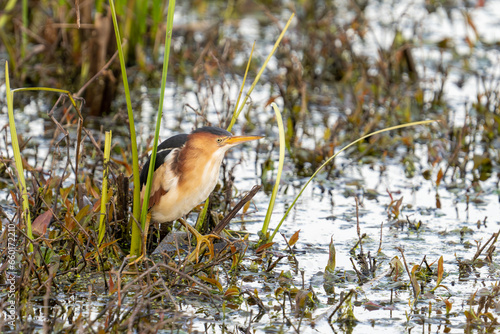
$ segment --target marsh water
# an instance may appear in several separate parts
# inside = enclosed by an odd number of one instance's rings
[[[478,306],[478,297],[491,295],[496,304],[489,307],[495,319],[500,317],[500,303],[497,289],[500,278],[498,251],[492,250],[493,261],[487,261],[484,253],[479,256],[480,262],[464,271],[462,265],[473,260],[477,250],[500,230],[500,199],[499,138],[494,136],[486,153],[482,145],[473,146],[461,177],[452,167],[441,181],[439,173],[447,169],[451,153],[441,124],[418,127],[409,134],[388,137],[402,142],[387,149],[381,144],[379,154],[364,154],[358,149],[348,150],[333,161],[334,168],[318,175],[307,187],[276,236],[273,249],[284,256],[270,273],[257,271],[251,257],[244,258],[236,285],[259,296],[268,310],[262,315],[257,306],[246,301],[237,307],[212,308],[211,304],[190,300],[182,301],[182,310],[175,313],[180,327],[163,331],[233,333],[248,327],[250,332],[355,333],[434,333],[493,332],[500,329],[498,324],[471,325],[464,313]],[[430,104],[439,89],[446,104],[436,114],[428,113],[428,119],[442,112],[440,119],[448,128],[481,128],[480,114],[472,107],[488,92],[498,95],[500,76],[500,3],[493,1],[477,2],[476,7],[462,1],[430,10],[425,1],[369,1],[364,11],[369,28],[363,40],[353,40],[354,52],[367,57],[375,63],[380,49],[390,48],[395,39],[395,30],[420,44],[411,45],[425,104]],[[233,168],[235,195],[239,196],[257,184],[273,184],[278,161],[277,128],[268,101],[273,98],[282,109],[285,104],[271,81],[264,78],[252,94],[249,112],[241,117],[232,132],[266,135],[257,148],[254,143],[227,154],[226,170]],[[189,132],[195,124],[207,122],[217,125],[226,109],[225,99],[236,100],[242,77],[227,75],[223,83],[209,87],[191,78],[185,78],[182,87],[171,80],[167,86],[161,139],[179,132]],[[301,149],[315,153],[328,127],[354,114],[353,103],[337,98],[327,82],[312,92],[303,121],[296,134]],[[53,128],[44,116],[51,107],[46,101],[34,97],[15,113],[17,132],[31,141],[23,153],[32,166],[46,156],[52,159],[49,149]],[[94,320],[112,297],[103,292],[101,276],[85,273],[75,293],[54,292],[53,297],[74,306],[73,312],[88,318],[96,332],[105,326],[105,319]],[[224,34],[242,38],[243,50],[234,62],[244,64],[253,40],[257,40],[256,57],[261,62],[271,48],[278,30],[275,25],[263,25],[260,13],[251,13],[221,29]],[[300,172],[287,151],[284,169],[270,228],[276,227],[317,164],[305,162]],[[245,214],[236,216],[230,224],[232,230],[250,233],[249,239],[256,241],[270,201],[270,187],[262,187]],[[144,146],[154,129],[158,89],[144,84],[134,94],[140,98],[135,115],[140,144]],[[409,267],[428,264],[434,271],[422,286],[418,302],[413,303],[414,297],[408,272],[403,271],[399,280],[382,274],[391,272],[391,261],[397,257],[402,261],[403,254]],[[276,291],[285,284],[289,287],[314,292],[314,306],[299,316]],[[44,316],[58,314],[61,331],[72,323],[57,305],[45,306],[43,294],[33,299],[35,313],[28,317],[36,330],[44,331]],[[362,254],[376,258],[376,269],[371,278],[360,283],[357,272],[359,249],[352,250],[363,233]],[[333,322],[329,317],[338,306],[340,292],[347,293],[352,288],[357,293],[351,300],[352,319]],[[181,4],[177,8],[175,23],[181,25],[201,18]],[[486,154],[491,158],[493,167],[488,177],[477,178],[477,160]],[[14,214],[8,186],[0,189],[0,204],[8,216]],[[325,273],[332,241],[336,251],[335,278],[329,279]],[[441,255],[443,259],[444,278],[432,295],[428,290],[436,285],[435,272]],[[4,129],[8,123],[5,101],[5,84],[0,89],[2,104],[0,128]],[[96,136],[114,124],[116,117],[96,121],[100,126],[93,129]],[[353,13],[343,2],[338,2],[339,19],[348,22]],[[281,14],[274,17],[285,23],[295,4],[286,3]],[[299,230],[299,238],[291,250],[287,248],[285,240]],[[266,71],[275,74],[283,70],[275,57]],[[126,141],[127,128],[124,124],[115,134],[118,142]],[[471,143],[482,141],[479,130],[463,140]],[[437,43],[444,41],[454,44],[453,49],[437,48]],[[123,312],[134,303],[133,295],[123,301]],[[164,310],[160,308],[148,311],[154,319]],[[305,39],[293,30],[288,39]],[[182,41],[174,39],[173,48],[181,47]],[[335,152],[349,143],[336,143]],[[420,111],[411,109],[411,114],[416,120]],[[275,169],[263,167],[270,159]],[[377,140],[368,143],[377,152]],[[335,292],[328,286],[333,279]],[[469,57],[465,70],[463,57]],[[411,137],[411,148],[404,141]],[[188,217],[193,224],[196,214]],[[301,52],[292,50],[297,58]],[[491,112],[498,117],[498,109]],[[384,112],[392,113],[390,106]]]

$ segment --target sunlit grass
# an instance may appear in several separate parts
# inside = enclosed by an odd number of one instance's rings
[[[285,152],[285,132],[282,118],[281,113],[276,103],[272,102],[274,103],[271,104],[274,110],[279,131],[279,159],[277,175],[270,200],[267,210],[265,218],[261,231],[260,239],[265,242],[268,238],[268,230],[270,221],[274,207],[275,202],[279,186],[284,164]]]
[[[104,168],[103,178],[102,185],[102,190],[100,210],[100,218],[98,240],[98,245],[101,244],[105,234],[106,227],[105,220],[107,216],[106,213],[106,207],[108,203],[108,182],[109,168],[110,154],[112,135],[112,131],[107,131],[105,134],[104,161],[103,160]]]
[[[142,207],[141,216],[141,226],[143,231],[147,231],[146,225],[149,203],[149,198],[151,190],[151,186],[154,172],[154,168],[156,160],[157,149],[159,138],[159,134],[161,127],[161,122],[163,113],[163,109],[165,90],[168,71],[168,66],[170,54],[170,49],[172,38],[172,33],[175,5],[175,0],[170,0],[169,4],[167,20],[167,24],[165,42],[165,46],[163,64],[161,86],[157,117],[152,151],[150,159],[148,174]]]
[[[313,174],[300,190],[298,194],[288,208],[271,236],[267,242],[271,242],[287,217],[309,184],[323,168],[327,165],[336,157],[341,153],[350,147],[363,140],[370,137],[384,132],[391,131],[398,129],[420,125],[431,124],[429,123],[438,122],[435,120],[424,120],[390,127],[367,134],[352,142],[344,147],[325,161]]]
[[[13,93],[10,88],[9,69],[7,60],[5,63],[5,73],[6,95],[7,105],[12,147],[14,154],[15,166],[18,180],[19,192],[21,195],[20,201],[21,201],[23,210],[22,211],[23,216],[26,227],[26,235],[32,240],[33,238],[31,222],[31,216],[29,207],[28,194],[24,174],[24,170],[17,134],[15,123],[13,103]],[[33,246],[30,241],[29,246],[30,253],[33,251]]]
[[[231,129],[234,125],[239,116],[243,109],[249,97],[259,80],[261,76],[266,68],[269,61],[278,47],[288,28],[291,23],[294,16],[293,12],[290,17],[274,45],[273,48],[264,62],[262,66],[256,76],[243,101],[236,112],[233,115],[230,124],[228,128]]]
[[[126,101],[130,132],[131,149],[132,157],[133,182],[134,184],[132,214],[132,235],[130,255],[138,257],[141,252],[141,236],[142,232],[140,226],[138,225],[140,221],[140,189],[139,168],[137,144],[134,117],[132,109],[131,99],[126,70],[124,53],[122,47],[122,41],[116,17],[116,11],[113,0],[110,0],[110,5],[119,56],[123,84]]]
[[[71,93],[67,90],[44,87],[28,87],[12,89],[10,87],[8,62],[5,63],[6,87],[7,103],[9,118],[9,126],[11,134],[12,147],[14,152],[15,164],[19,182],[23,211],[26,227],[26,233],[29,238],[33,239],[31,220],[27,190],[24,175],[24,171],[15,125],[15,121],[13,107],[13,101],[14,93],[18,92],[35,91],[44,91],[63,94],[68,96],[73,106],[79,115],[79,129],[81,126],[81,114]],[[76,163],[75,172],[77,172],[79,149],[79,145],[77,145],[75,154],[76,158]],[[78,176],[75,174],[75,184],[78,184]],[[33,250],[33,245],[30,243],[29,247],[31,252]],[[81,139],[79,134],[78,141],[82,140]]]

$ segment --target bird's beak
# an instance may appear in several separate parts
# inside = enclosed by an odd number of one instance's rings
[[[265,137],[262,136],[233,136],[228,139],[227,138],[226,144],[233,146],[236,145],[246,142],[256,140],[257,140]]]

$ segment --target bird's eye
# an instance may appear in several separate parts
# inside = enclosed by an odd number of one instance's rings
[[[220,144],[223,142],[223,139],[221,138],[217,138],[216,141],[219,145]]]

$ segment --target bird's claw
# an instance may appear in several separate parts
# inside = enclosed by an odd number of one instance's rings
[[[195,260],[197,263],[199,260],[199,254],[202,249],[204,243],[208,248],[210,256],[209,260],[212,260],[214,256],[214,249],[213,244],[209,238],[215,238],[219,239],[220,237],[214,234],[210,234],[205,236],[201,234],[193,227],[183,220],[179,219],[180,222],[193,234],[196,239],[197,244],[196,245],[195,251],[190,254],[188,258],[192,263]]]
[[[195,250],[196,262],[198,262],[200,250],[201,250],[204,243],[207,247],[209,252],[209,261],[213,259],[214,255],[214,247],[213,242],[209,239],[212,238],[220,238],[219,236],[212,234],[206,235],[204,236],[200,234],[197,236],[197,244]]]

